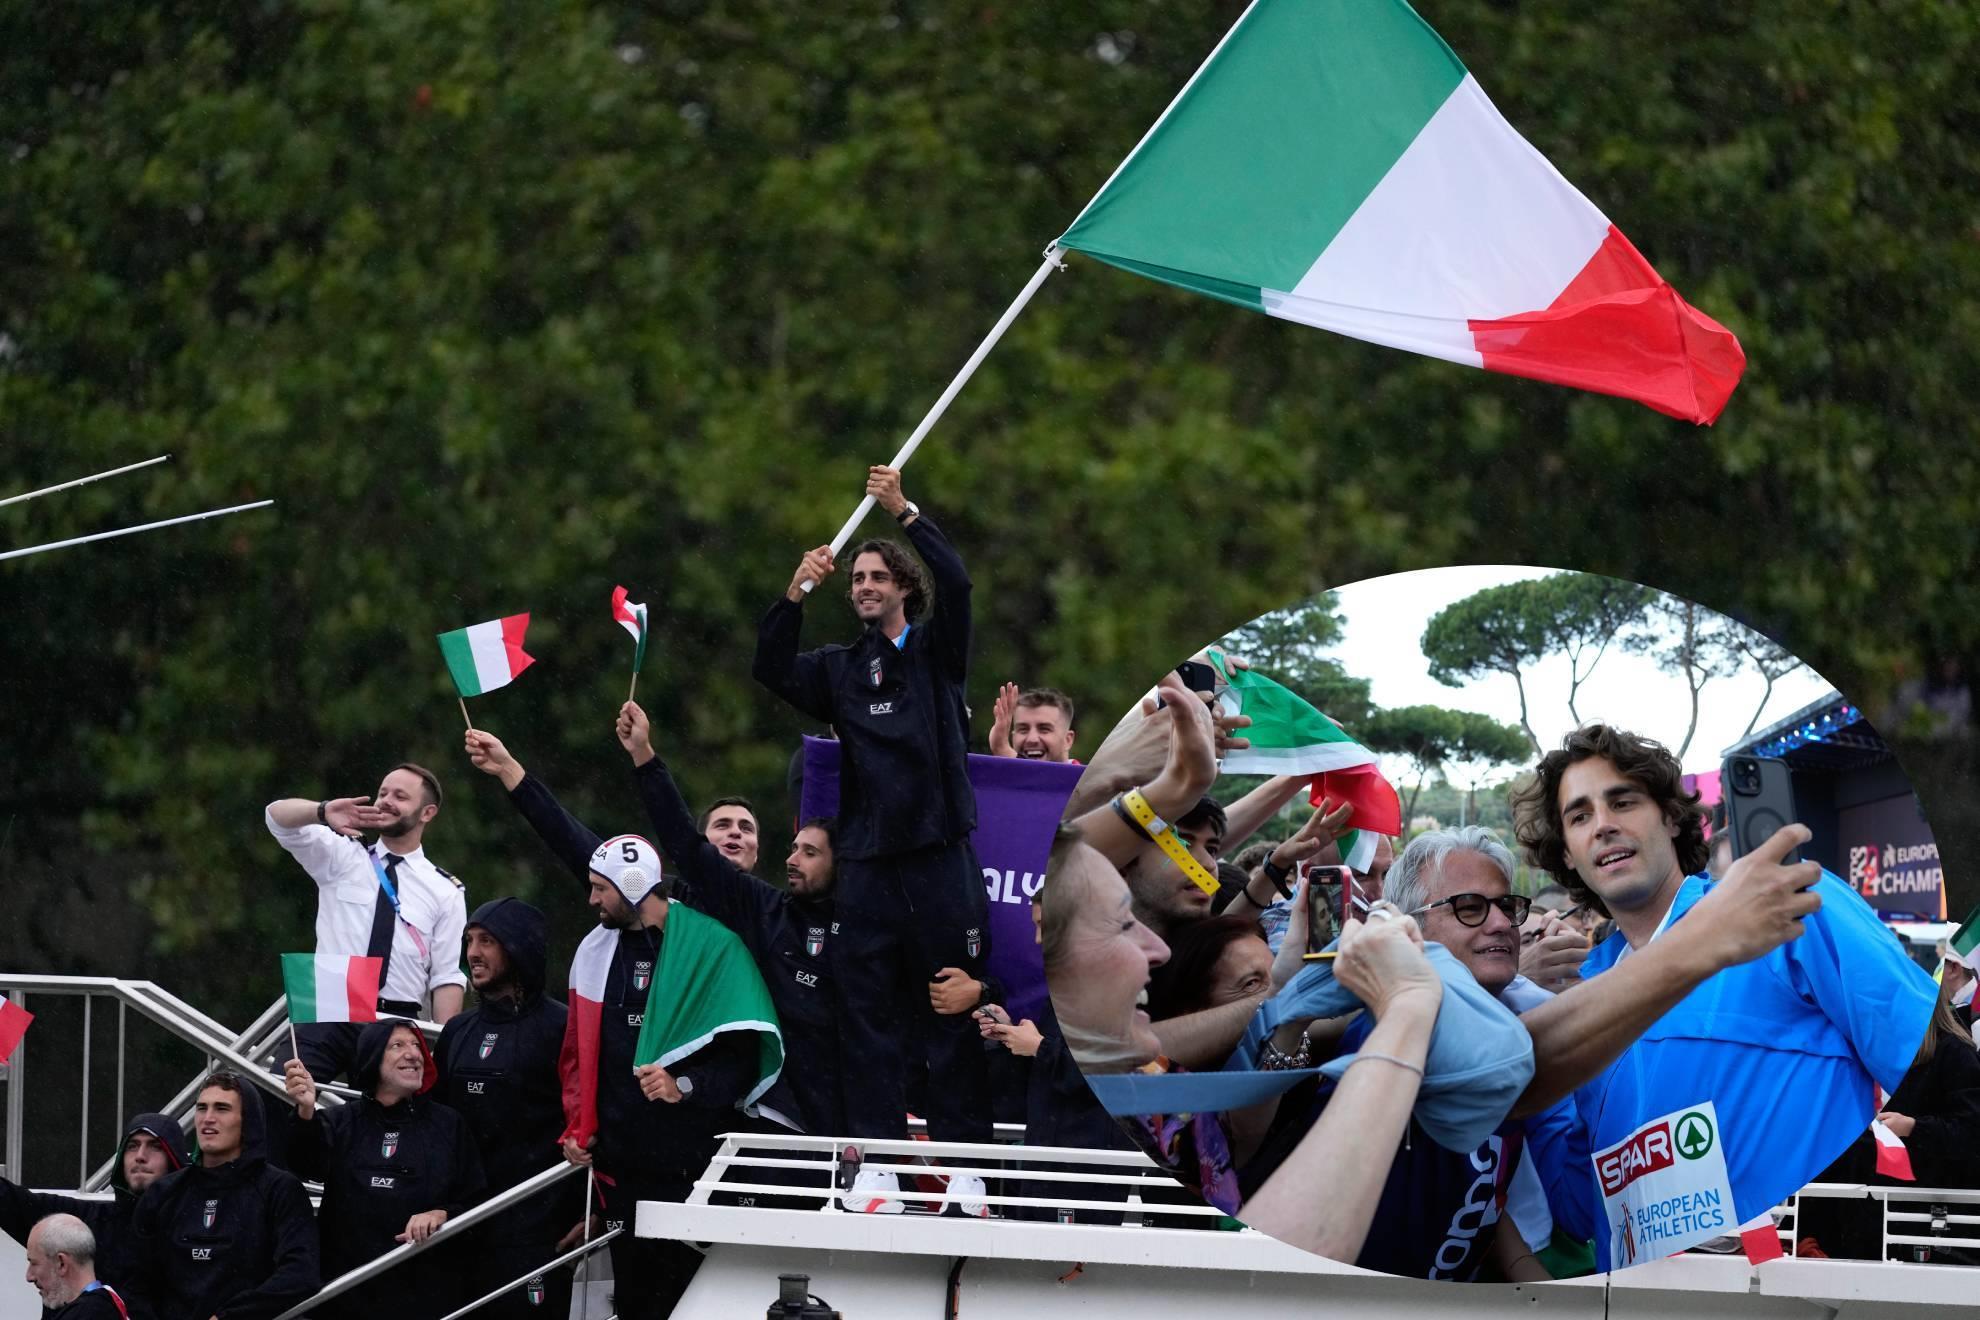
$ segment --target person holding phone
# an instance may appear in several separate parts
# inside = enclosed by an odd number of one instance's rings
[[[1521,1015],[1535,1039],[1535,1100],[1546,1102],[1548,1083],[1574,1082],[1573,1123],[1534,1141],[1564,1140],[1572,1153],[1559,1167],[1585,1172],[1565,1181],[1554,1218],[1596,1243],[1599,1268],[1684,1249],[1703,1238],[1753,1228],[1756,1253],[1765,1251],[1769,1208],[1814,1177],[1870,1123],[1875,1085],[1894,1091],[1920,1048],[1934,1003],[1932,984],[1849,886],[1812,862],[1785,860],[1810,832],[1790,823],[1712,879],[1698,875],[1707,862],[1703,808],[1683,787],[1678,759],[1652,739],[1598,724],[1570,733],[1514,794],[1515,831],[1530,864],[1549,873],[1576,900],[1614,919],[1615,929],[1584,961],[1584,983]],[[1658,1143],[1674,1143],[1688,1160],[1669,1166],[1690,1179],[1683,1193],[1732,1203],[1715,1235],[1701,1222],[1674,1236],[1644,1229],[1653,1182],[1627,1174]]]

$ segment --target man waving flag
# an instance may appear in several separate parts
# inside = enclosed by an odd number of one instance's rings
[[[1508,124],[1443,39],[1402,0],[1255,0],[1057,244],[1131,271],[1280,317],[1432,357],[1637,400],[1663,413],[1702,424],[1716,419],[1743,371],[1744,356],[1732,333],[1685,302],[1609,221]]]

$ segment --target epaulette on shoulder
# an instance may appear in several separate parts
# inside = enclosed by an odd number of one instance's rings
[[[439,875],[451,883],[458,889],[465,891],[464,882],[447,870],[436,865],[433,869]]]

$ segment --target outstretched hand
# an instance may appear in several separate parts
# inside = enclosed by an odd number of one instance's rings
[[[989,732],[989,750],[992,755],[1003,757],[1015,757],[1017,753],[1011,742],[1010,734],[1020,690],[1016,683],[1006,682],[1000,688],[993,707],[993,717]]]
[[[373,805],[370,796],[329,800],[324,806],[323,817],[328,827],[349,838],[358,838],[364,832],[380,828],[395,818]]]

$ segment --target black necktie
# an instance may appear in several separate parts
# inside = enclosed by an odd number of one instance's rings
[[[386,977],[389,971],[396,913],[394,903],[384,884],[379,884],[367,954],[381,959],[379,982],[381,999],[385,998]],[[399,856],[388,851],[383,858],[384,868],[393,890],[397,890],[399,884],[397,870],[402,860]]]

